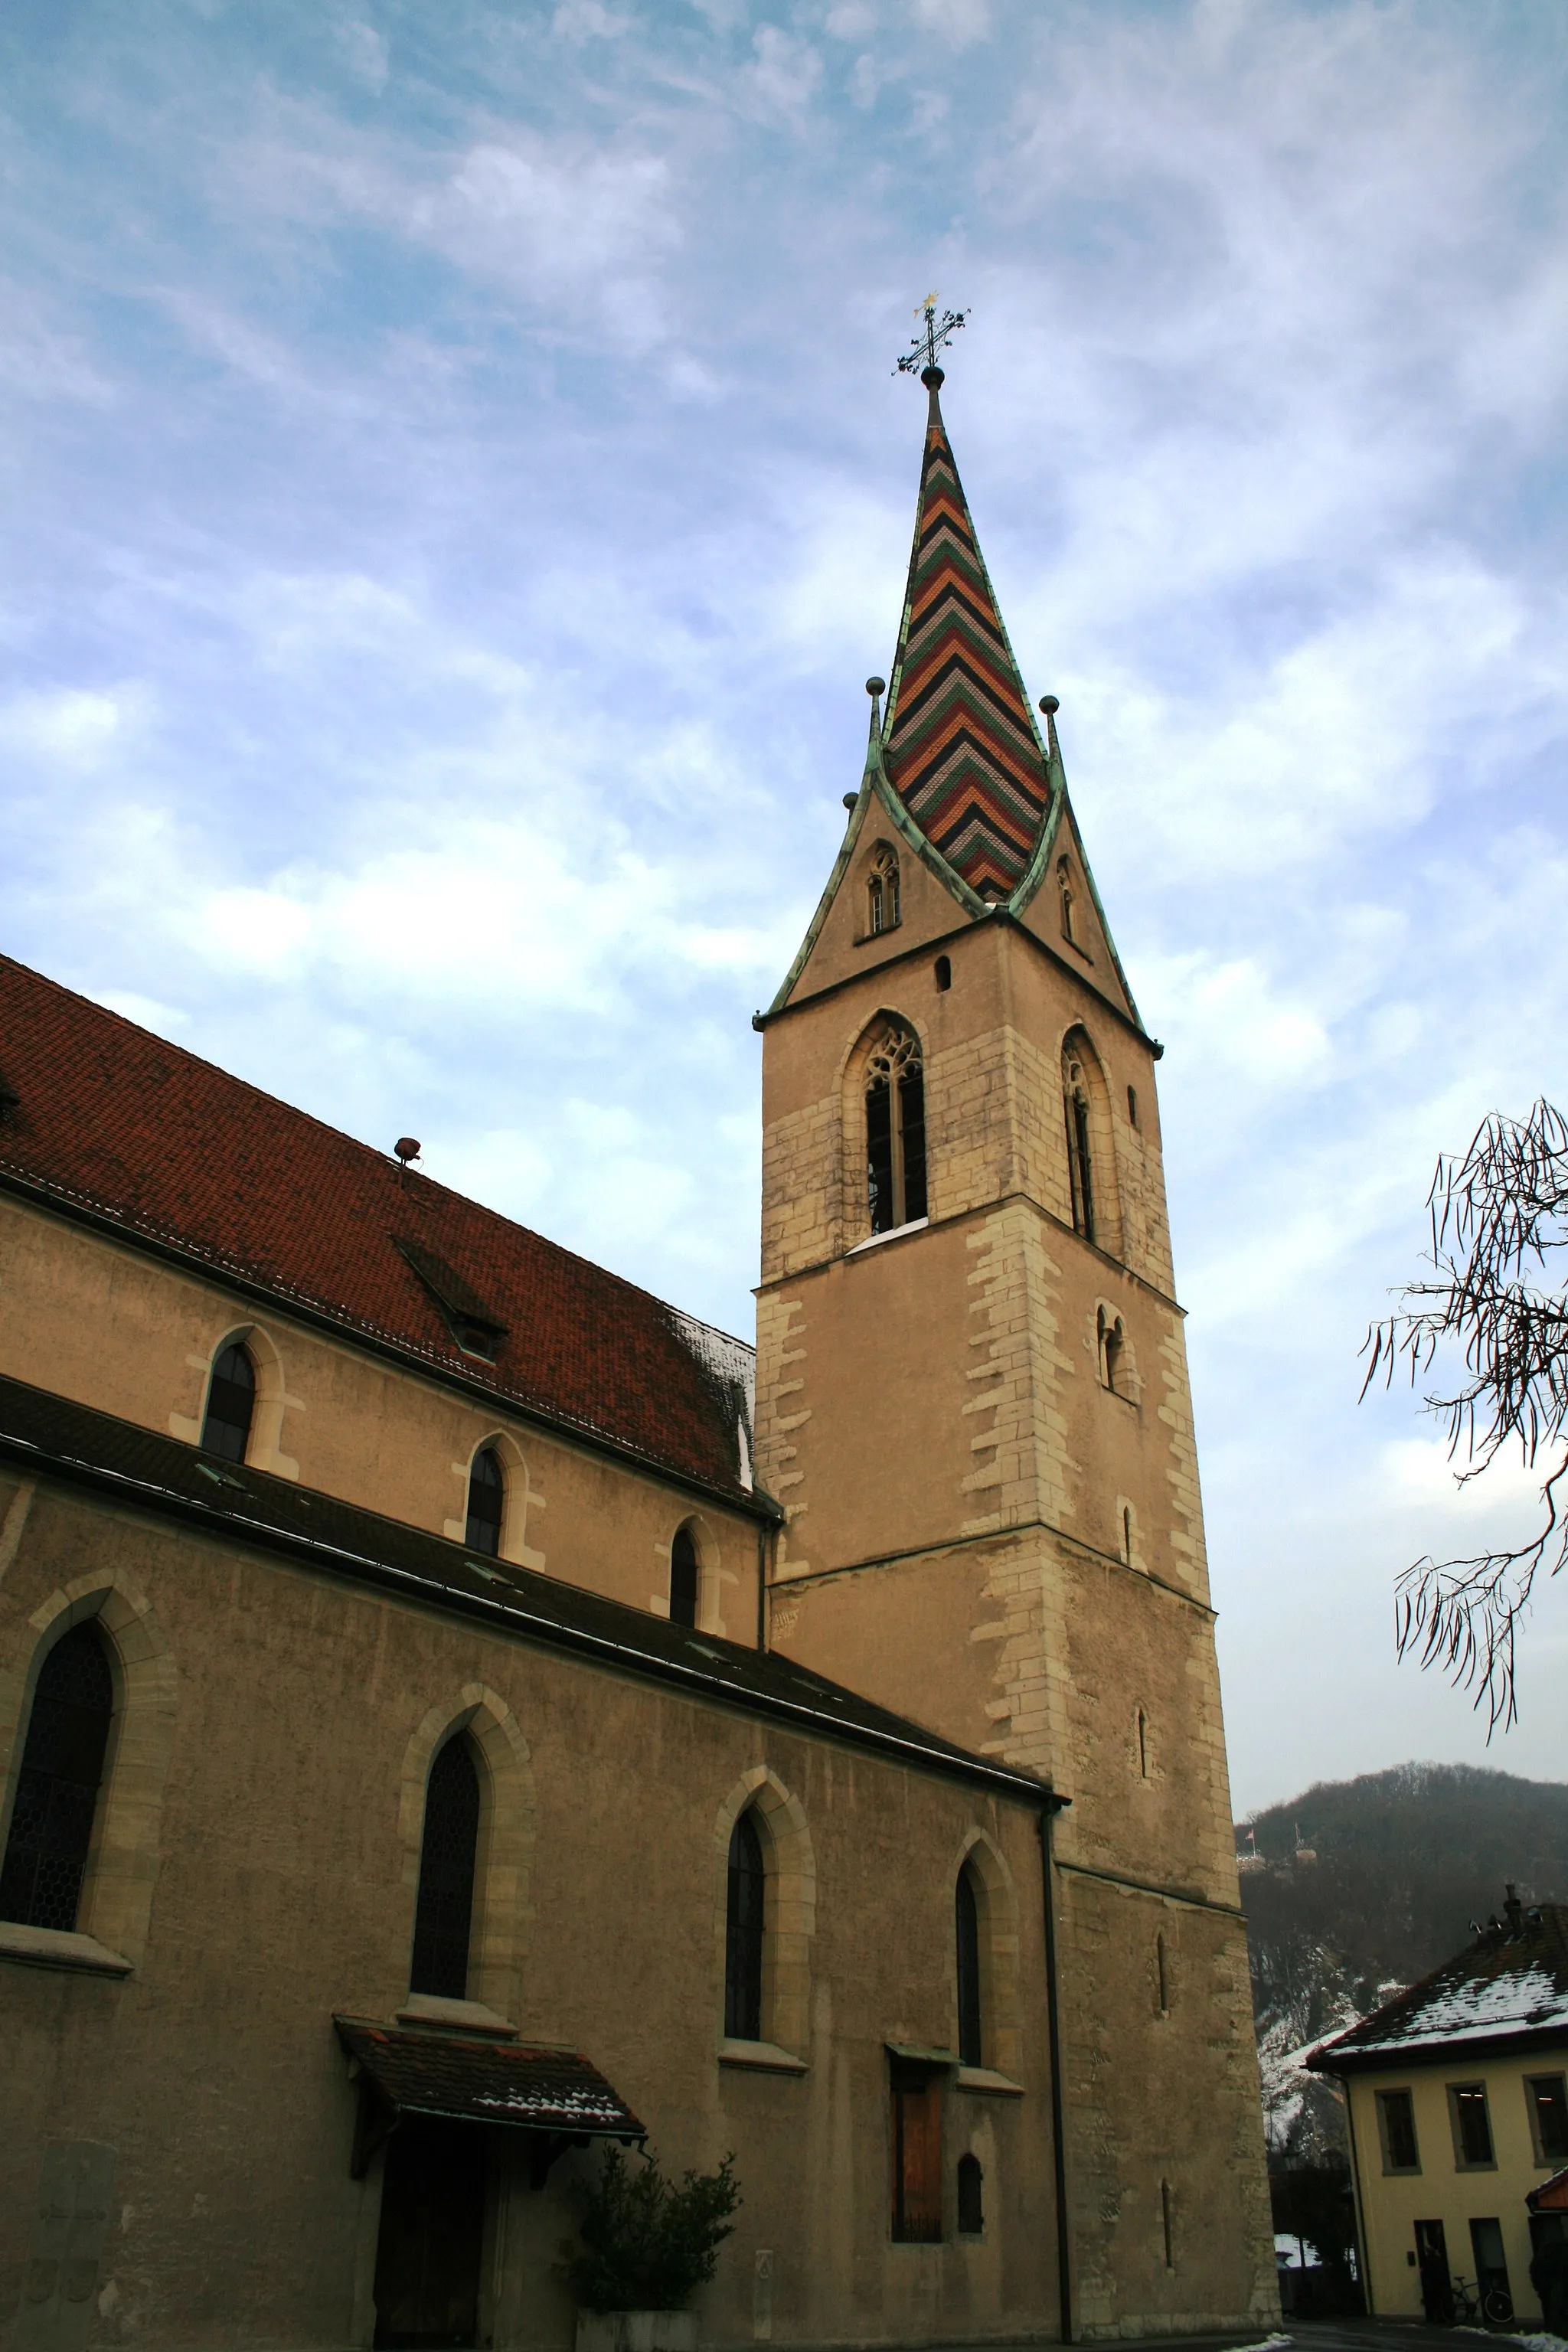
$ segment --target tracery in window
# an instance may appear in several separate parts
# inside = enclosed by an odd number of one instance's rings
[[[410,1979],[410,1991],[460,2000],[467,1996],[480,1803],[479,1774],[470,1741],[460,1731],[437,1752],[427,1779]]]
[[[738,1816],[731,1833],[728,1862],[724,2032],[727,2038],[749,2041],[762,2040],[763,1970],[766,1880],[762,1843],[750,1810]]]
[[[11,1824],[0,1874],[0,1919],[68,1932],[75,1929],[98,1801],[113,1706],[113,1680],[103,1637],[90,1617],[72,1627],[49,1651],[37,1677],[20,1766]]]
[[[927,1215],[926,1146],[922,1063],[919,1040],[910,1032],[889,1022],[868,1055],[866,1082],[867,1186],[871,1233],[888,1232]]]
[[[1062,1051],[1063,1107],[1068,1162],[1071,1219],[1076,1232],[1113,1255],[1119,1253],[1120,1224],[1117,1213],[1109,1104],[1102,1070],[1093,1046],[1085,1030],[1075,1027],[1065,1039]]]
[[[673,1623],[694,1628],[697,1624],[700,1580],[699,1560],[695,1543],[689,1526],[682,1526],[672,1541],[669,1596],[669,1617]]]
[[[247,1451],[256,1399],[256,1374],[250,1354],[240,1341],[232,1341],[220,1351],[212,1369],[201,1440],[202,1449],[224,1458],[243,1464]]]
[[[984,2066],[984,2021],[982,2000],[981,1949],[979,1906],[973,1873],[967,1864],[959,1870],[955,1890],[955,1934],[957,1973],[958,2054],[963,2064],[976,2068]]]
[[[469,1473],[465,1543],[468,1549],[493,1558],[500,1555],[506,1496],[504,1470],[495,1447],[485,1446],[476,1454]]]
[[[868,931],[874,937],[897,927],[901,919],[900,872],[897,854],[889,844],[877,845],[868,879]]]

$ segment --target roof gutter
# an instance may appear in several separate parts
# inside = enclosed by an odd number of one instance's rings
[[[504,1412],[528,1425],[567,1439],[591,1452],[636,1467],[665,1483],[770,1525],[784,1523],[784,1508],[762,1489],[729,1488],[664,1463],[630,1444],[515,1396],[510,1391],[426,1356],[417,1348],[338,1314],[300,1295],[236,1270],[176,1240],[149,1233],[63,1189],[0,1162],[0,1188],[55,1213],[375,1355],[390,1359],[424,1378]]]
[[[433,1606],[453,1610],[550,1647],[567,1650],[607,1667],[680,1686],[691,1695],[882,1753],[926,1769],[1000,1790],[1018,1801],[1057,1809],[1068,1802],[1035,1778],[908,1737],[843,1719],[824,1707],[735,1685],[718,1675],[543,1615],[513,1598],[482,1595],[350,1549],[226,1510],[163,1486],[40,1445],[0,1430],[0,1457],[47,1471],[114,1499],[195,1525],[209,1536],[228,1538]]]

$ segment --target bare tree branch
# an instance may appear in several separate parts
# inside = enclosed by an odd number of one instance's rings
[[[1462,1158],[1440,1157],[1428,1198],[1433,1276],[1405,1286],[1399,1307],[1367,1331],[1363,1397],[1381,1370],[1387,1386],[1403,1362],[1413,1387],[1457,1346],[1465,1375],[1450,1390],[1425,1395],[1424,1407],[1447,1426],[1450,1460],[1465,1459],[1461,1483],[1479,1475],[1512,1442],[1531,1465],[1543,1450],[1561,1456],[1542,1487],[1546,1523],[1528,1545],[1441,1563],[1424,1558],[1401,1573],[1396,1591],[1397,1653],[1439,1667],[1489,1711],[1489,1734],[1517,1720],[1516,1635],[1539,1571],[1556,1576],[1568,1555],[1568,1530],[1556,1491],[1568,1468],[1568,1310],[1552,1254],[1568,1248],[1568,1118],[1542,1098],[1523,1121],[1489,1116]]]

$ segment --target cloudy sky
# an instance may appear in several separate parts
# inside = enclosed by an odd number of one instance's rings
[[[374,1142],[417,1133],[430,1171],[731,1328],[749,1331],[756,1244],[758,1045],[747,1020],[787,965],[836,847],[864,741],[864,677],[890,658],[909,541],[924,401],[891,370],[926,288],[971,309],[944,403],[980,532],[1032,693],[1057,691],[1070,786],[1161,1070],[1173,1219],[1190,1329],[1237,1808],[1412,1756],[1487,1759],[1468,1700],[1392,1657],[1392,1576],[1415,1554],[1521,1523],[1530,1484],[1513,1468],[1457,1500],[1437,1440],[1404,1394],[1357,1407],[1357,1345],[1390,1286],[1415,1269],[1430,1165],[1489,1109],[1565,1093],[1564,425],[1568,419],[1568,22],[1556,1],[1164,0],[11,0],[4,86],[5,504],[4,943],[12,952]],[[1516,1730],[1489,1759],[1541,1778],[1567,1771],[1568,1578],[1536,1610]]]

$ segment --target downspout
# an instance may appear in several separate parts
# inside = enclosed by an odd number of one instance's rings
[[[1345,2111],[1358,2241],[1358,2261],[1361,2285],[1367,2315],[1375,2315],[1373,2290],[1368,2235],[1366,2227],[1355,2132],[1351,2077],[1341,2076]]]
[[[1058,2259],[1060,2341],[1067,2346],[1074,2341],[1069,2243],[1069,2218],[1066,2168],[1065,2107],[1062,2075],[1062,2041],[1058,2003],[1052,1840],[1052,1816],[1067,1801],[1057,1799],[1039,1812],[1037,1822],[1041,1852],[1044,1933],[1046,1957],[1056,2222]]]

